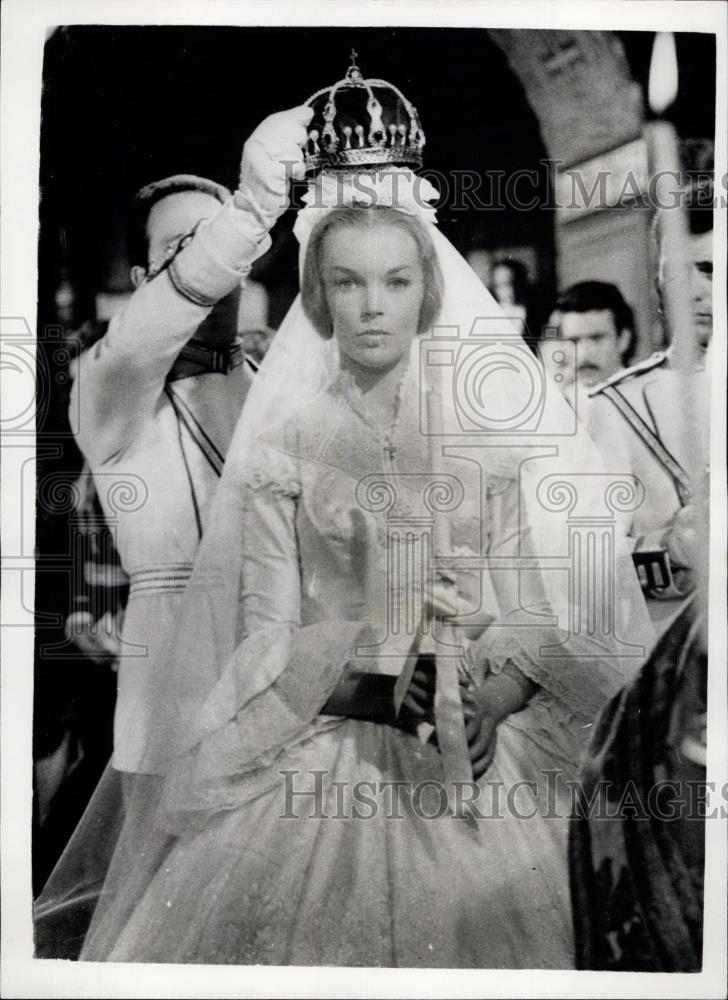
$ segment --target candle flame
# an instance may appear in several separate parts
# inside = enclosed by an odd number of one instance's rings
[[[648,91],[650,108],[656,114],[662,114],[673,102],[677,96],[678,86],[678,68],[674,35],[668,32],[661,32],[656,34],[651,59]]]

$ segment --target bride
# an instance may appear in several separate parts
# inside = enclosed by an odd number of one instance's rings
[[[178,743],[154,824],[128,821],[81,956],[89,960],[299,965],[568,968],[573,965],[566,853],[569,785],[598,709],[637,667],[644,638],[641,596],[626,562],[614,563],[614,629],[587,629],[550,561],[568,552],[567,527],[547,509],[538,486],[551,473],[600,472],[595,450],[581,434],[561,435],[569,415],[556,396],[542,399],[539,441],[493,430],[524,387],[528,354],[475,276],[435,227],[431,190],[409,170],[424,142],[414,110],[394,87],[388,96],[411,130],[381,130],[383,81],[364,81],[355,66],[341,83],[323,93],[321,128],[309,130],[308,163],[324,168],[309,190],[295,230],[301,243],[301,292],[266,358],[236,432],[171,655],[179,666]],[[497,345],[507,340],[512,362],[487,378],[486,421],[476,434],[460,432],[450,364],[462,337],[484,316]],[[325,128],[333,123],[329,167],[338,167],[354,131],[336,99],[364,88],[367,105],[346,113],[369,116],[370,161],[357,173],[326,170]]]

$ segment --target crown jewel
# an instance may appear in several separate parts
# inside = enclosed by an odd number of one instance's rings
[[[344,169],[364,166],[395,165],[422,166],[422,150],[425,144],[425,138],[416,109],[395,86],[381,79],[365,79],[356,62],[357,53],[352,49],[351,63],[343,79],[315,93],[305,103],[313,108],[314,114],[309,127],[305,156],[306,171],[313,172],[320,169]]]

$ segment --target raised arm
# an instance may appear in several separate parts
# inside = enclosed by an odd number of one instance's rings
[[[302,168],[301,146],[306,135],[304,126],[311,112],[306,108],[299,108],[266,118],[244,146],[239,190],[211,219],[202,221],[164,268],[137,288],[126,307],[113,319],[105,337],[80,357],[73,389],[75,408],[79,415],[78,441],[93,464],[111,461],[126,448],[152,414],[163,390],[166,375],[183,346],[193,335],[214,305],[241,284],[255,260],[270,248],[269,230],[288,205],[288,190],[291,176],[299,176]]]

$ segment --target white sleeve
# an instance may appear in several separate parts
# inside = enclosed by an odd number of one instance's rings
[[[78,414],[77,436],[81,449],[93,465],[113,461],[131,442],[154,411],[175,358],[217,302],[242,282],[253,261],[268,249],[271,239],[255,215],[229,201],[211,221],[201,223],[192,239],[165,270],[136,290],[124,309],[112,319],[107,335],[80,357],[72,391],[74,412]]]

